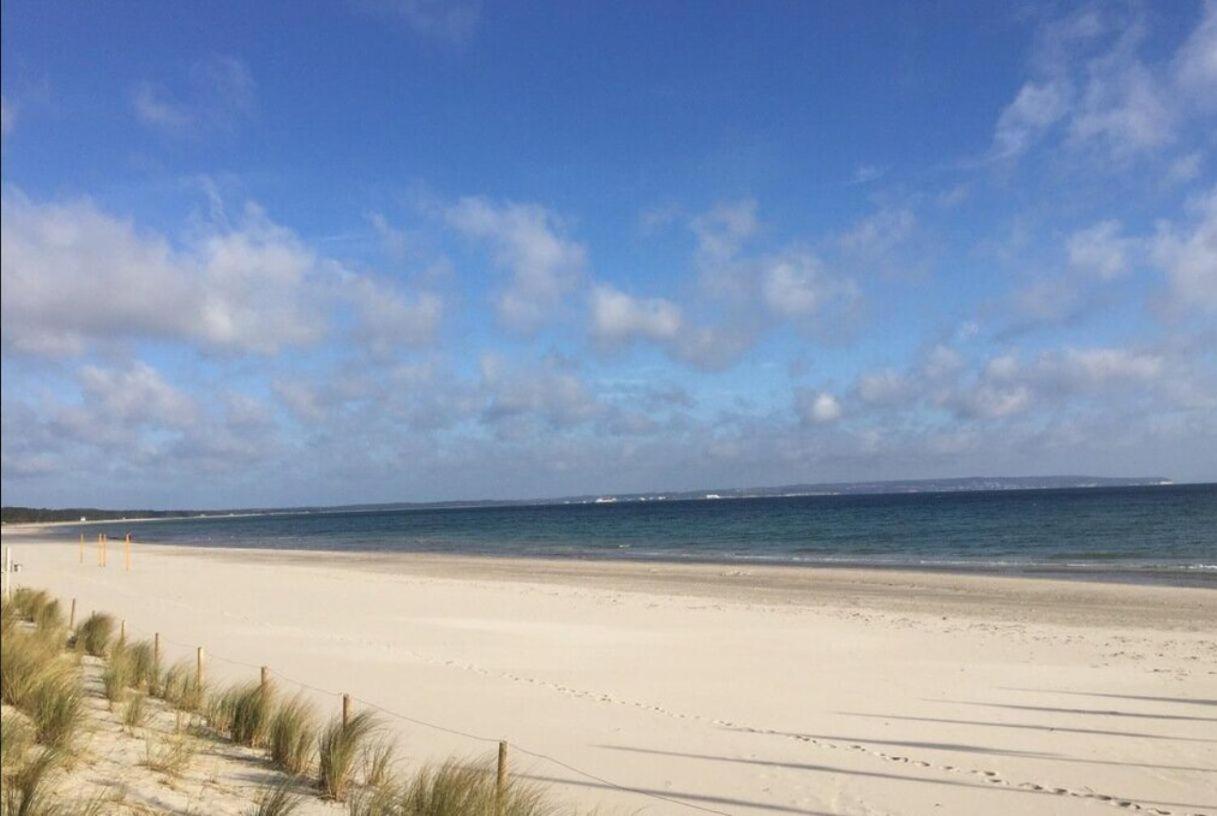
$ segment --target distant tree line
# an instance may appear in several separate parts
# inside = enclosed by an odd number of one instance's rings
[[[65,522],[78,522],[83,517],[90,521],[129,518],[174,518],[200,515],[199,511],[173,510],[106,510],[94,508],[68,508],[58,509],[5,506],[0,508],[0,522],[7,524]]]

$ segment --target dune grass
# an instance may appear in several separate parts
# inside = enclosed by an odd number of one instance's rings
[[[114,704],[122,701],[126,694],[128,687],[132,685],[131,678],[131,666],[125,649],[117,645],[111,652],[101,677],[105,697],[111,704],[111,709]]]
[[[55,674],[43,680],[37,687],[27,712],[32,720],[37,741],[49,747],[64,750],[68,749],[83,727],[86,714],[83,703],[83,690],[79,674],[74,668],[69,672]]]
[[[82,646],[85,653],[97,657],[106,657],[115,626],[114,618],[107,614],[94,612],[83,621],[76,631],[76,642]]]
[[[319,764],[319,786],[326,796],[337,801],[345,801],[356,761],[368,741],[380,727],[378,721],[370,712],[364,711],[352,716],[345,725],[339,717],[329,723],[321,734],[318,746]]]
[[[284,782],[272,787],[265,788],[258,796],[254,808],[247,812],[249,816],[289,816],[299,809],[304,800],[302,796],[292,790],[293,785],[289,782]]]
[[[156,687],[160,679],[160,664],[153,644],[149,639],[125,644],[122,649],[125,658],[128,664],[129,674],[129,682],[131,687],[143,690],[149,690]]]
[[[366,787],[383,787],[389,784],[392,779],[394,762],[396,754],[396,744],[388,739],[381,739],[366,746],[363,752],[363,782]]]
[[[32,623],[39,629],[62,629],[65,625],[59,601],[44,590],[36,590],[26,587],[21,587],[14,590],[12,600],[13,610],[19,619]]]
[[[4,634],[0,650],[0,699],[29,716],[36,740],[44,745],[66,750],[82,726],[84,717],[82,685],[79,670],[68,655],[63,654],[58,633],[54,630],[24,630],[14,627]]]
[[[206,688],[199,684],[196,668],[186,659],[175,664],[165,672],[154,693],[177,710],[189,713],[196,713],[202,710],[206,697]]]
[[[9,790],[16,774],[24,766],[26,754],[34,742],[33,730],[24,716],[10,710],[4,712],[0,721],[0,805],[6,814],[9,812]]]
[[[151,770],[174,777],[180,777],[188,768],[196,756],[198,748],[195,738],[185,733],[162,736],[148,736],[145,740],[145,759],[143,764]]]
[[[29,704],[36,688],[51,674],[71,670],[68,661],[62,660],[59,645],[52,639],[44,636],[39,632],[13,626],[5,633],[0,644],[0,698],[3,702],[24,710]]]
[[[497,816],[552,816],[558,809],[547,800],[542,789],[536,786],[518,783],[510,783],[503,793],[501,803],[498,798],[495,775],[487,768],[450,761],[437,766],[424,767],[404,782],[393,782],[374,788],[365,788],[352,796],[349,808],[350,816]]]
[[[240,744],[252,747],[266,746],[273,717],[274,692],[270,684],[265,687],[256,681],[231,685],[209,697],[205,711],[208,723],[214,730]]]
[[[291,700],[281,704],[271,721],[268,734],[268,740],[272,762],[286,772],[297,776],[308,772],[317,746],[319,729],[315,711],[301,694]]]
[[[231,730],[232,738],[235,742],[252,747],[265,747],[267,740],[267,736],[272,719],[274,702],[274,690],[271,684],[264,685],[259,682],[252,682],[239,687],[234,699],[233,718]]]
[[[132,730],[143,725],[147,720],[150,713],[146,704],[146,695],[139,692],[132,692],[123,711],[123,723],[127,728]]]

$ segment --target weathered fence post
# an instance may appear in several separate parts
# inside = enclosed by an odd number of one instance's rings
[[[125,537],[124,545],[125,571],[129,572],[131,568],[131,537],[129,532]]]
[[[496,795],[495,804],[496,814],[502,814],[507,784],[507,741],[500,741],[498,747],[497,773],[496,780]]]
[[[74,629],[74,624],[76,613],[77,599],[72,597],[71,601],[70,610],[69,629]]]
[[[159,666],[160,658],[160,636],[159,632],[155,632],[153,641],[154,657],[154,666]]]
[[[196,655],[196,671],[197,685],[200,690],[202,689],[204,681],[204,648],[198,645]]]
[[[125,619],[120,619],[120,635],[119,642],[121,643],[125,642],[126,638],[126,623]]]
[[[266,666],[261,666],[260,673],[260,686],[263,693],[265,693],[267,689],[269,677],[269,668]]]
[[[342,698],[342,724],[344,729],[347,727],[350,719],[350,695],[346,693],[343,693]]]

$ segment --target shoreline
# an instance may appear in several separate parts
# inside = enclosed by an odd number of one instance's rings
[[[691,555],[682,557],[668,554],[619,551],[611,555],[593,551],[567,554],[491,553],[476,549],[466,552],[426,550],[287,548],[256,546],[232,546],[192,543],[140,541],[139,545],[190,550],[284,553],[289,555],[313,553],[332,557],[485,559],[490,561],[595,564],[633,564],[645,566],[700,566],[755,570],[775,569],[792,570],[933,574],[1144,586],[1176,587],[1217,590],[1217,565],[1114,565],[1038,562],[1016,563],[970,563],[964,560],[951,561],[883,562],[847,559],[800,560],[761,556],[726,558]],[[0,537],[28,535],[50,542],[65,544],[78,543],[62,535],[61,528],[81,525],[80,521],[5,525]],[[143,519],[147,522],[178,522],[184,519]],[[90,525],[120,523],[114,521],[86,522]]]
[[[983,608],[984,617],[1086,626],[1097,622],[1185,631],[1217,629],[1217,594],[1208,586],[1109,581],[979,571],[858,567],[835,565],[576,558],[566,557],[495,556],[469,553],[437,553],[207,546],[135,542],[134,551],[181,559],[219,560],[244,565],[297,566],[317,570],[442,580],[459,576],[461,580],[554,585],[572,589],[667,595],[791,607],[844,605],[894,611],[929,608],[936,614],[975,614]],[[76,546],[77,542],[34,540],[31,545]],[[86,542],[86,564],[91,554]]]
[[[1217,594],[1202,589],[916,572],[611,562],[134,545],[131,572],[113,557],[108,568],[79,563],[77,545],[32,536],[11,542],[23,567],[18,581],[121,617],[137,639],[159,631],[168,661],[193,660],[195,644],[207,648],[209,677],[218,683],[250,680],[266,664],[277,678],[341,693],[412,718],[552,756],[623,786],[608,788],[534,760],[521,759],[520,775],[547,780],[561,800],[607,812],[634,812],[654,802],[639,792],[655,793],[741,816],[779,813],[912,816],[923,813],[1082,814],[1139,808],[1165,814],[1217,813],[1210,783],[1217,756],[1211,725],[1217,718]],[[402,721],[399,733],[415,761],[479,755],[478,743]],[[335,711],[335,697],[307,692],[323,711]]]

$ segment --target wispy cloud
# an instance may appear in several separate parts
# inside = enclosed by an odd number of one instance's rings
[[[232,130],[243,120],[252,115],[256,104],[256,84],[245,63],[233,56],[214,55],[192,65],[185,79],[174,78],[173,84],[156,81],[142,81],[132,90],[131,98],[133,109],[138,119],[146,125],[178,135],[196,135],[200,133]]]

